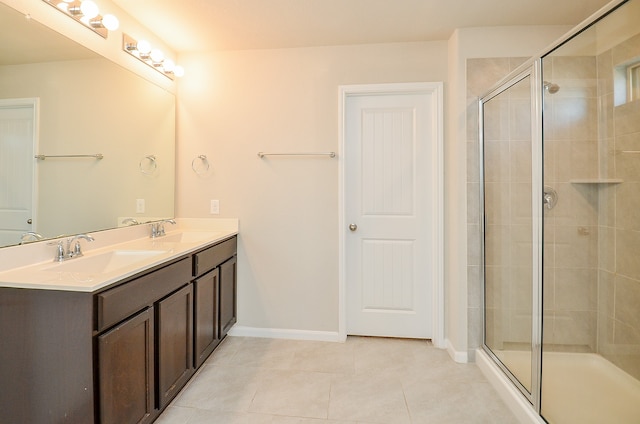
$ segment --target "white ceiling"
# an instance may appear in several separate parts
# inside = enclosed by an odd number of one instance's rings
[[[224,49],[257,49],[415,41],[447,40],[455,28],[486,26],[532,25],[575,25],[608,3],[608,0],[112,0],[162,38],[176,51],[204,51]]]

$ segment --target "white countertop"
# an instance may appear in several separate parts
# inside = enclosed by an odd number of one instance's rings
[[[141,225],[91,233],[95,240],[91,243],[81,240],[84,256],[54,263],[55,245],[51,245],[51,241],[0,249],[0,287],[88,292],[93,292],[150,268],[189,254],[211,244],[238,234],[238,221],[234,219],[176,219],[178,225],[166,224],[166,235],[150,239],[148,225]]]

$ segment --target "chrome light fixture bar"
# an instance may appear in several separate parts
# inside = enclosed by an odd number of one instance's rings
[[[43,0],[43,1],[90,29],[104,38],[108,38],[108,32],[116,30],[119,26],[119,21],[115,16],[110,14],[100,15],[98,6],[91,0]]]
[[[155,49],[145,40],[136,40],[132,37],[126,34],[123,34],[123,50],[167,77],[173,80],[176,77],[182,77],[184,74],[184,69],[180,66],[176,65],[173,60],[165,58],[161,50]]]

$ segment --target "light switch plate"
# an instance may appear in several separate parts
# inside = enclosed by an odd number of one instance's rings
[[[136,213],[144,213],[145,211],[145,199],[136,199]]]
[[[219,214],[219,200],[215,199],[215,200],[212,199],[210,203],[210,213],[213,214]]]

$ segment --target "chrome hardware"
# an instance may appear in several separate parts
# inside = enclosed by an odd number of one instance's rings
[[[32,220],[30,217],[27,221],[27,224],[32,224]]]
[[[57,242],[55,257],[54,255],[54,262],[61,262],[65,260],[65,255],[64,248],[61,240]]]
[[[167,219],[156,222],[150,223],[151,229],[150,237],[153,238],[161,237],[165,235],[165,230],[164,225],[165,223],[176,224],[176,221],[173,219]]]
[[[122,224],[134,225],[138,225],[139,223],[140,222],[133,218],[125,218],[122,222]]]
[[[355,223],[353,223],[349,225],[350,232],[351,231],[353,232],[356,231],[358,227],[357,226]]]
[[[41,234],[34,232],[30,231],[22,234],[20,244],[23,244],[36,241],[43,240],[44,238]]]
[[[552,187],[548,186],[544,186],[543,202],[546,208],[549,210],[553,209],[557,203],[558,199],[558,195],[557,193]]]
[[[95,241],[92,236],[84,234],[79,234],[67,239],[67,249],[66,258],[70,259],[75,257],[79,257],[83,256],[82,250],[81,248],[80,239],[83,239],[89,242]],[[73,251],[72,248],[72,243],[73,245]]]

